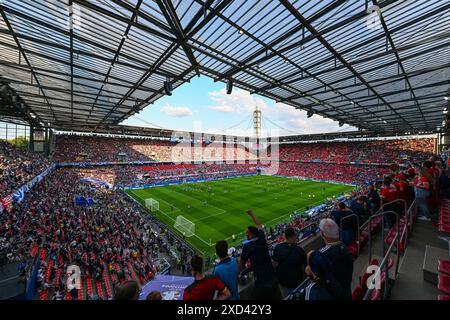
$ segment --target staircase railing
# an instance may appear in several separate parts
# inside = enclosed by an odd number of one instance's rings
[[[382,216],[387,213],[396,215],[397,225],[397,233],[394,238],[388,249],[384,255],[383,259],[376,270],[374,275],[372,275],[372,279],[379,279],[380,283],[383,276],[384,271],[384,282],[381,284],[385,286],[384,287],[382,292],[383,294],[383,300],[387,299],[391,284],[390,285],[389,278],[389,261],[390,257],[393,252],[395,245],[397,248],[397,258],[395,270],[395,278],[397,277],[398,273],[400,258],[399,241],[400,243],[399,222],[399,216],[397,212],[392,211],[388,211],[377,214],[378,216]],[[363,300],[369,300],[375,290],[381,290],[381,286],[380,288],[369,288],[364,295]]]

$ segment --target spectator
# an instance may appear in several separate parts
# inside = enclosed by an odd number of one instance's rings
[[[120,286],[116,287],[115,290],[114,296],[115,300],[138,300],[140,292],[140,290],[137,282],[133,280],[128,280],[123,282]]]
[[[217,277],[212,275],[208,276],[203,275],[202,271],[203,267],[203,260],[199,255],[194,255],[191,259],[190,264],[192,268],[192,272],[194,277],[194,281],[189,287],[185,288],[183,298],[185,300],[227,300],[231,296],[230,292],[223,282]],[[215,297],[217,291],[218,293],[217,297]]]
[[[332,268],[332,272],[335,278],[340,284],[344,292],[345,299],[351,299],[351,286],[353,271],[353,259],[346,247],[339,239],[339,229],[335,221],[331,219],[321,219],[319,226],[321,236],[325,243],[325,246],[319,251],[330,261]]]
[[[252,295],[252,298],[256,300],[262,300],[266,299],[273,300],[281,299],[281,293],[279,287],[271,261],[264,231],[261,222],[257,219],[252,210],[248,210],[246,213],[251,217],[256,226],[249,226],[246,233],[248,241],[244,245],[242,251],[240,263],[241,265],[241,269],[243,269],[248,260],[249,262],[255,278]]]
[[[347,208],[345,202],[339,202],[337,205],[337,209],[331,212],[330,218],[334,220],[341,230],[342,241],[345,245],[349,245],[354,239],[357,232],[357,218],[351,210]]]
[[[298,298],[302,300],[343,300],[347,298],[339,282],[335,278],[332,271],[332,263],[319,251],[315,250],[308,253],[308,264],[305,270],[308,280],[304,283],[302,285],[300,289]]]
[[[370,184],[368,188],[368,196],[369,206],[372,214],[378,211],[380,207],[381,200],[377,190],[373,184]]]
[[[285,297],[292,293],[292,291],[300,285],[304,277],[304,269],[306,265],[306,253],[297,243],[297,236],[293,227],[289,227],[285,229],[284,233],[286,241],[278,244],[275,247],[272,258],[280,288],[283,296]]]
[[[415,191],[415,197],[417,204],[419,215],[418,219],[425,221],[431,221],[430,216],[428,204],[428,199],[430,195],[430,189],[431,187],[429,175],[430,175],[425,168],[418,166],[416,168],[417,175],[414,181]]]
[[[383,181],[383,187],[381,191],[381,196],[383,211],[387,211],[394,212],[398,214],[402,211],[401,210],[399,204],[396,200],[400,199],[399,198],[397,189],[393,183],[392,178],[386,176]],[[394,213],[389,213],[384,215],[384,225],[385,229],[391,229],[396,221],[396,217]]]
[[[367,212],[365,204],[366,202],[366,197],[362,195],[359,196],[355,199],[357,200],[352,200],[350,204],[350,210],[355,214],[358,216],[360,222],[361,222],[367,218]]]
[[[236,258],[228,256],[228,245],[225,240],[221,240],[216,243],[215,247],[217,256],[219,257],[220,261],[214,268],[214,275],[216,276],[224,283],[231,293],[230,300],[239,300],[240,298],[238,290],[238,283],[239,269]]]

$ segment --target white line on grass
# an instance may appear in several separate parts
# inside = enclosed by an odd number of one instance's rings
[[[213,244],[210,243],[205,241],[204,239],[200,237],[196,234],[192,235],[194,236],[207,245],[211,247]],[[175,219],[174,219],[166,213],[163,211],[159,209],[158,211],[165,215],[167,217],[172,221],[175,222]],[[144,199],[136,194],[132,191],[131,191],[135,197],[139,198],[140,200],[144,200]],[[164,201],[164,202],[168,203],[165,201]],[[147,209],[148,211],[148,208]]]
[[[200,202],[203,206],[203,202],[200,200],[192,197],[188,195],[183,193],[176,190],[170,190],[183,196],[187,197],[196,201],[196,202]],[[212,207],[221,212],[222,214],[227,212],[226,210],[213,206],[215,205],[207,204],[207,206]]]

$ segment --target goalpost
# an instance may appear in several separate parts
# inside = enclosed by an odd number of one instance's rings
[[[195,233],[195,224],[181,215],[178,215],[175,221],[174,228],[181,232],[184,236],[189,237],[193,236]]]
[[[145,204],[146,208],[150,209],[152,212],[160,210],[159,209],[159,202],[156,200],[152,198],[148,198],[150,199],[145,199]]]

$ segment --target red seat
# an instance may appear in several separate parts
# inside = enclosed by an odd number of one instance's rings
[[[439,275],[438,278],[438,284],[437,288],[441,291],[447,294],[450,294],[450,276],[443,275]]]
[[[438,298],[439,301],[450,301],[450,295],[439,295]]]
[[[352,256],[356,258],[358,255],[358,245],[355,241],[351,243],[350,243],[348,247],[347,246],[348,251]]]
[[[442,232],[446,233],[450,233],[450,226],[448,225],[439,225],[439,231]]]
[[[450,275],[450,260],[443,260],[439,259],[438,264],[438,272],[443,273],[449,275]]]
[[[372,293],[370,299],[371,300],[381,300],[381,290],[375,289]]]
[[[365,290],[361,287],[359,286],[355,288],[354,289],[352,293],[352,300],[362,300],[363,296],[365,292]]]

